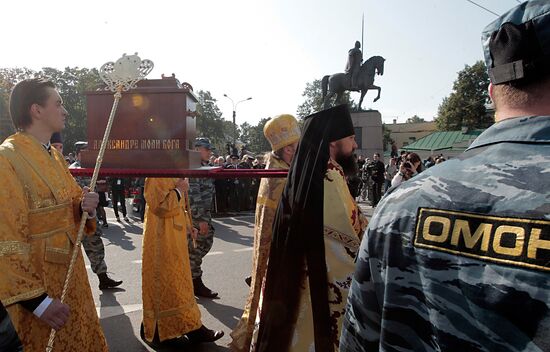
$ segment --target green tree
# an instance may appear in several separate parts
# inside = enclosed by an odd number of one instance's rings
[[[259,153],[263,152],[267,152],[271,150],[271,146],[269,142],[265,137],[263,130],[265,125],[271,118],[262,118],[255,127],[253,135],[251,135],[251,146],[253,147],[255,152]]]
[[[222,117],[222,112],[216,104],[217,100],[213,98],[210,92],[199,90],[197,94],[199,101],[197,107],[198,116],[197,119],[197,128],[198,136],[209,138],[211,142],[214,146],[221,154],[225,154],[226,144],[227,143],[233,140],[233,124],[229,121],[224,120]]]
[[[21,80],[33,77],[37,74],[35,71],[25,68],[0,68],[0,143],[7,137],[15,132],[9,113],[9,95],[14,85]]]
[[[22,68],[0,68],[0,87],[4,88],[9,93],[15,84],[24,79],[32,78],[37,76],[37,72],[33,70],[24,67]]]
[[[264,136],[263,129],[265,125],[271,118],[262,118],[257,125],[251,125],[245,121],[240,127],[240,141],[247,145],[247,149],[255,153],[260,153],[270,151],[271,147],[268,141]]]
[[[251,136],[254,132],[252,131],[254,127],[247,122],[243,122],[239,127],[238,131],[239,133],[239,141],[248,146],[250,144]]]
[[[322,93],[321,80],[317,79],[313,81],[306,83],[306,87],[302,95],[306,99],[302,104],[298,106],[297,111],[297,116],[303,119],[305,117],[321,110],[323,110],[323,104]],[[345,92],[342,100],[345,103],[350,104],[350,97],[349,92]]]
[[[472,66],[466,65],[464,69],[458,73],[458,77],[453,84],[453,90],[449,96],[444,98],[438,109],[438,115],[436,119],[437,126],[439,130],[459,130],[463,127],[467,127],[471,129],[487,127],[494,122],[493,117],[487,116],[486,111],[485,104],[488,98],[488,90],[489,80],[485,65],[482,61],[478,61]]]
[[[8,93],[2,88],[0,88],[0,143],[6,138],[10,135],[14,133],[15,130],[13,125],[9,116],[8,97]]]
[[[406,120],[406,123],[415,123],[426,122],[425,119],[421,118],[417,115],[414,115]]]

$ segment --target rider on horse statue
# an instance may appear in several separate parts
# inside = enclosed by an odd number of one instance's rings
[[[347,63],[345,69],[345,73],[351,76],[351,83],[350,81],[351,90],[359,90],[357,83],[357,79],[363,58],[362,50],[360,49],[361,45],[359,41],[355,41],[355,47],[349,50]]]
[[[355,48],[349,51],[349,56],[346,68],[346,73],[336,73],[332,75],[326,75],[322,78],[321,83],[323,106],[325,109],[330,107],[332,97],[336,94],[336,99],[335,104],[342,104],[345,91],[360,91],[361,95],[357,109],[361,109],[361,105],[364,97],[368,90],[377,90],[378,94],[372,102],[376,102],[380,97],[381,88],[374,84],[375,75],[383,75],[384,71],[384,65],[385,59],[381,56],[373,56],[368,59],[362,64],[362,54],[360,48],[360,43],[356,41]]]

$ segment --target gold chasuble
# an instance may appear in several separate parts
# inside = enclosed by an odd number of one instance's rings
[[[68,170],[63,156],[52,147],[50,155],[39,141],[25,133],[17,133],[5,140],[0,147],[0,232],[0,299],[8,311],[26,352],[45,351],[51,327],[21,306],[20,302],[38,297],[45,293],[54,298],[60,298],[80,220],[80,205],[82,191]],[[65,301],[70,308],[70,315],[66,324],[57,332],[53,351],[107,351],[107,345],[99,323],[81,251],[79,252]],[[87,222],[86,233],[95,233],[95,219]]]
[[[201,315],[194,295],[188,250],[187,233],[191,226],[191,220],[185,196],[179,199],[175,187],[177,179],[173,178],[147,178],[144,193],[147,204],[144,227],[142,271],[142,285],[143,319],[145,337],[148,341],[152,341],[157,327],[160,341],[175,338],[201,327]]]
[[[231,334],[233,339],[230,346],[232,351],[249,351],[250,347],[251,339],[254,327],[260,294],[267,267],[272,235],[272,226],[279,201],[286,182],[286,178],[263,178],[261,181],[258,194],[255,217],[254,240],[254,251],[251,278],[252,276],[251,286],[242,317],[236,327]],[[288,169],[290,165],[270,152],[266,165],[266,169]]]

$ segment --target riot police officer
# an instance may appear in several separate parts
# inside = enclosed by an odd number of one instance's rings
[[[189,254],[195,295],[200,297],[213,298],[217,297],[218,293],[211,290],[203,283],[202,276],[203,273],[201,267],[203,258],[210,250],[213,244],[214,234],[214,228],[212,224],[212,207],[215,191],[214,180],[210,178],[189,178],[189,197],[192,214],[193,223],[193,227],[197,229],[199,234],[196,240],[192,239],[189,233],[188,238]],[[195,150],[200,153],[202,166],[209,166],[209,160],[212,153],[212,146],[210,142],[207,138],[197,138],[195,142]]]
[[[491,82],[489,91],[496,108],[496,124],[482,133],[462,155],[431,168],[397,187],[380,203],[363,239],[349,296],[343,331],[340,341],[340,351],[388,350],[419,351],[548,351],[550,347],[548,328],[550,319],[550,222],[549,216],[550,182],[550,25],[550,1],[534,0],[522,3],[487,26],[482,35],[483,48]]]

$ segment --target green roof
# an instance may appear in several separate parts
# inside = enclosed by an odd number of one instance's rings
[[[433,151],[453,149],[456,150],[465,150],[469,145],[471,140],[472,141],[485,130],[472,130],[465,133],[461,131],[454,131],[434,132],[400,149],[408,151],[423,150]]]

